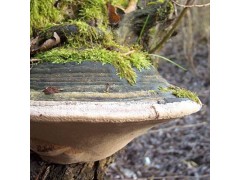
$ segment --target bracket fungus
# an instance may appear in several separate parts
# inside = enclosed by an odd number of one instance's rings
[[[161,91],[162,88],[172,87],[167,81],[160,76],[156,69],[153,68],[145,69],[140,72],[136,69],[137,79],[135,85],[130,85],[126,79],[120,79],[114,67],[109,64],[102,65],[102,63],[86,61],[80,64],[74,62],[63,64],[42,63],[35,66],[31,69],[31,105],[30,109],[31,123],[31,149],[38,154],[45,160],[56,163],[63,164],[67,164],[101,160],[113,154],[125,146],[133,139],[145,133],[151,128],[156,125],[162,123],[194,113],[201,109],[201,102],[192,100],[189,96],[183,96],[179,97],[171,91]],[[61,90],[56,93],[45,94],[43,91],[46,87],[52,87]]]

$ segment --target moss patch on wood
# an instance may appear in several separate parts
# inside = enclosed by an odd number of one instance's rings
[[[116,68],[117,74],[120,78],[124,78],[132,85],[136,83],[136,78],[137,78],[135,70],[133,68],[140,70],[150,68],[152,64],[149,56],[147,52],[142,51],[142,47],[136,45],[130,46],[126,46],[120,45],[114,41],[113,32],[103,27],[95,27],[91,26],[85,22],[80,20],[73,20],[62,24],[58,26],[54,26],[50,28],[46,28],[44,34],[45,39],[51,38],[53,32],[62,33],[66,36],[68,42],[59,47],[44,52],[38,53],[35,57],[49,62],[56,63],[60,63],[75,62],[80,63],[84,61],[98,61],[103,63],[101,64],[112,64]],[[73,32],[65,31],[70,29],[70,28],[75,30]]]
[[[78,20],[79,21],[71,21],[71,24],[76,25],[78,28],[78,33],[75,35],[73,35],[67,36],[69,46],[74,47],[81,47],[86,46],[90,47],[94,45],[95,44],[101,44],[102,42],[105,37],[105,33],[99,28],[88,25],[86,22]]]
[[[117,74],[120,78],[124,78],[132,85],[136,83],[136,74],[133,68],[134,67],[141,71],[141,70],[145,68],[149,68],[151,66],[151,62],[150,59],[145,52],[139,51],[136,50],[136,52],[129,54],[125,54],[120,52],[108,50],[103,48],[99,46],[100,47],[88,48],[83,50],[79,50],[75,48],[68,48],[62,47],[56,48],[46,52],[37,54],[37,56],[36,57],[52,63],[60,63],[75,62],[80,63],[84,61],[98,61],[103,63],[101,64],[111,64],[116,68]]]
[[[58,44],[59,47],[55,47],[45,52],[37,52],[34,56],[48,62],[57,63],[75,62],[80,63],[84,61],[98,61],[103,63],[101,64],[112,64],[116,69],[117,74],[120,78],[124,78],[132,85],[136,83],[136,73],[134,67],[140,71],[143,69],[150,68],[152,65],[149,55],[138,45],[133,44],[131,45],[121,45],[117,41],[113,29],[108,26],[108,14],[106,0],[81,0],[77,1],[73,0],[61,0],[56,2],[52,0],[31,0],[31,31],[41,28],[41,33],[38,33],[39,39],[39,46],[47,40],[53,38],[53,34],[56,33],[61,37],[61,44]],[[163,16],[163,20],[169,12],[169,8],[160,8],[157,12],[157,16]],[[120,5],[125,6],[127,1],[123,0],[119,1]],[[71,13],[67,15],[66,12],[73,12]],[[118,2],[114,1],[113,4]]]
[[[174,86],[170,86],[165,88],[161,87],[158,89],[162,92],[170,92],[177,97],[182,98],[187,98],[199,104],[201,104],[201,103],[200,99],[199,99],[197,94],[194,92],[192,92],[183,88],[178,87]]]

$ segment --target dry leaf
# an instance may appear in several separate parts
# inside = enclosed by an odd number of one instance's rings
[[[30,49],[30,54],[33,55],[40,51],[45,51],[50,49],[54,47],[60,43],[61,41],[61,40],[57,33],[55,31],[53,34],[53,37],[47,40],[39,46],[38,41],[39,41],[39,37],[38,36],[32,40],[31,41],[30,46],[31,44]]]
[[[47,87],[42,91],[46,94],[45,95],[55,94],[53,93],[59,93],[61,90],[55,87]]]
[[[53,38],[47,40],[40,46],[39,50],[42,51],[50,49],[57,45],[61,42],[60,38],[56,32],[53,33]]]
[[[109,21],[110,25],[117,26],[121,19],[121,16],[125,13],[124,10],[118,7],[116,7],[112,5],[109,3],[107,3],[108,13]]]

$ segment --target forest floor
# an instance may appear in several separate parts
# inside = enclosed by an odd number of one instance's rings
[[[201,111],[183,118],[166,123],[153,128],[148,133],[137,138],[128,144],[124,149],[117,153],[117,156],[114,163],[111,164],[106,175],[106,179],[165,179],[169,180],[173,179],[204,180],[210,179],[210,94],[209,48],[207,43],[203,41],[196,45],[193,57],[194,68],[192,68],[183,53],[181,49],[173,48],[170,42],[163,50],[163,55],[180,64],[189,70],[186,72],[170,63],[166,62],[161,62],[158,69],[160,74],[171,84],[186,88],[197,93],[203,104]],[[178,54],[177,57],[172,54]]]

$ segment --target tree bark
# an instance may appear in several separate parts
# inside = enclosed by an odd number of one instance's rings
[[[30,153],[30,179],[33,180],[60,180],[58,179],[65,180],[102,180],[109,165],[113,162],[115,156],[111,156],[103,160],[99,161],[84,163],[78,163],[65,165],[50,163],[43,161],[37,154],[32,151]]]

